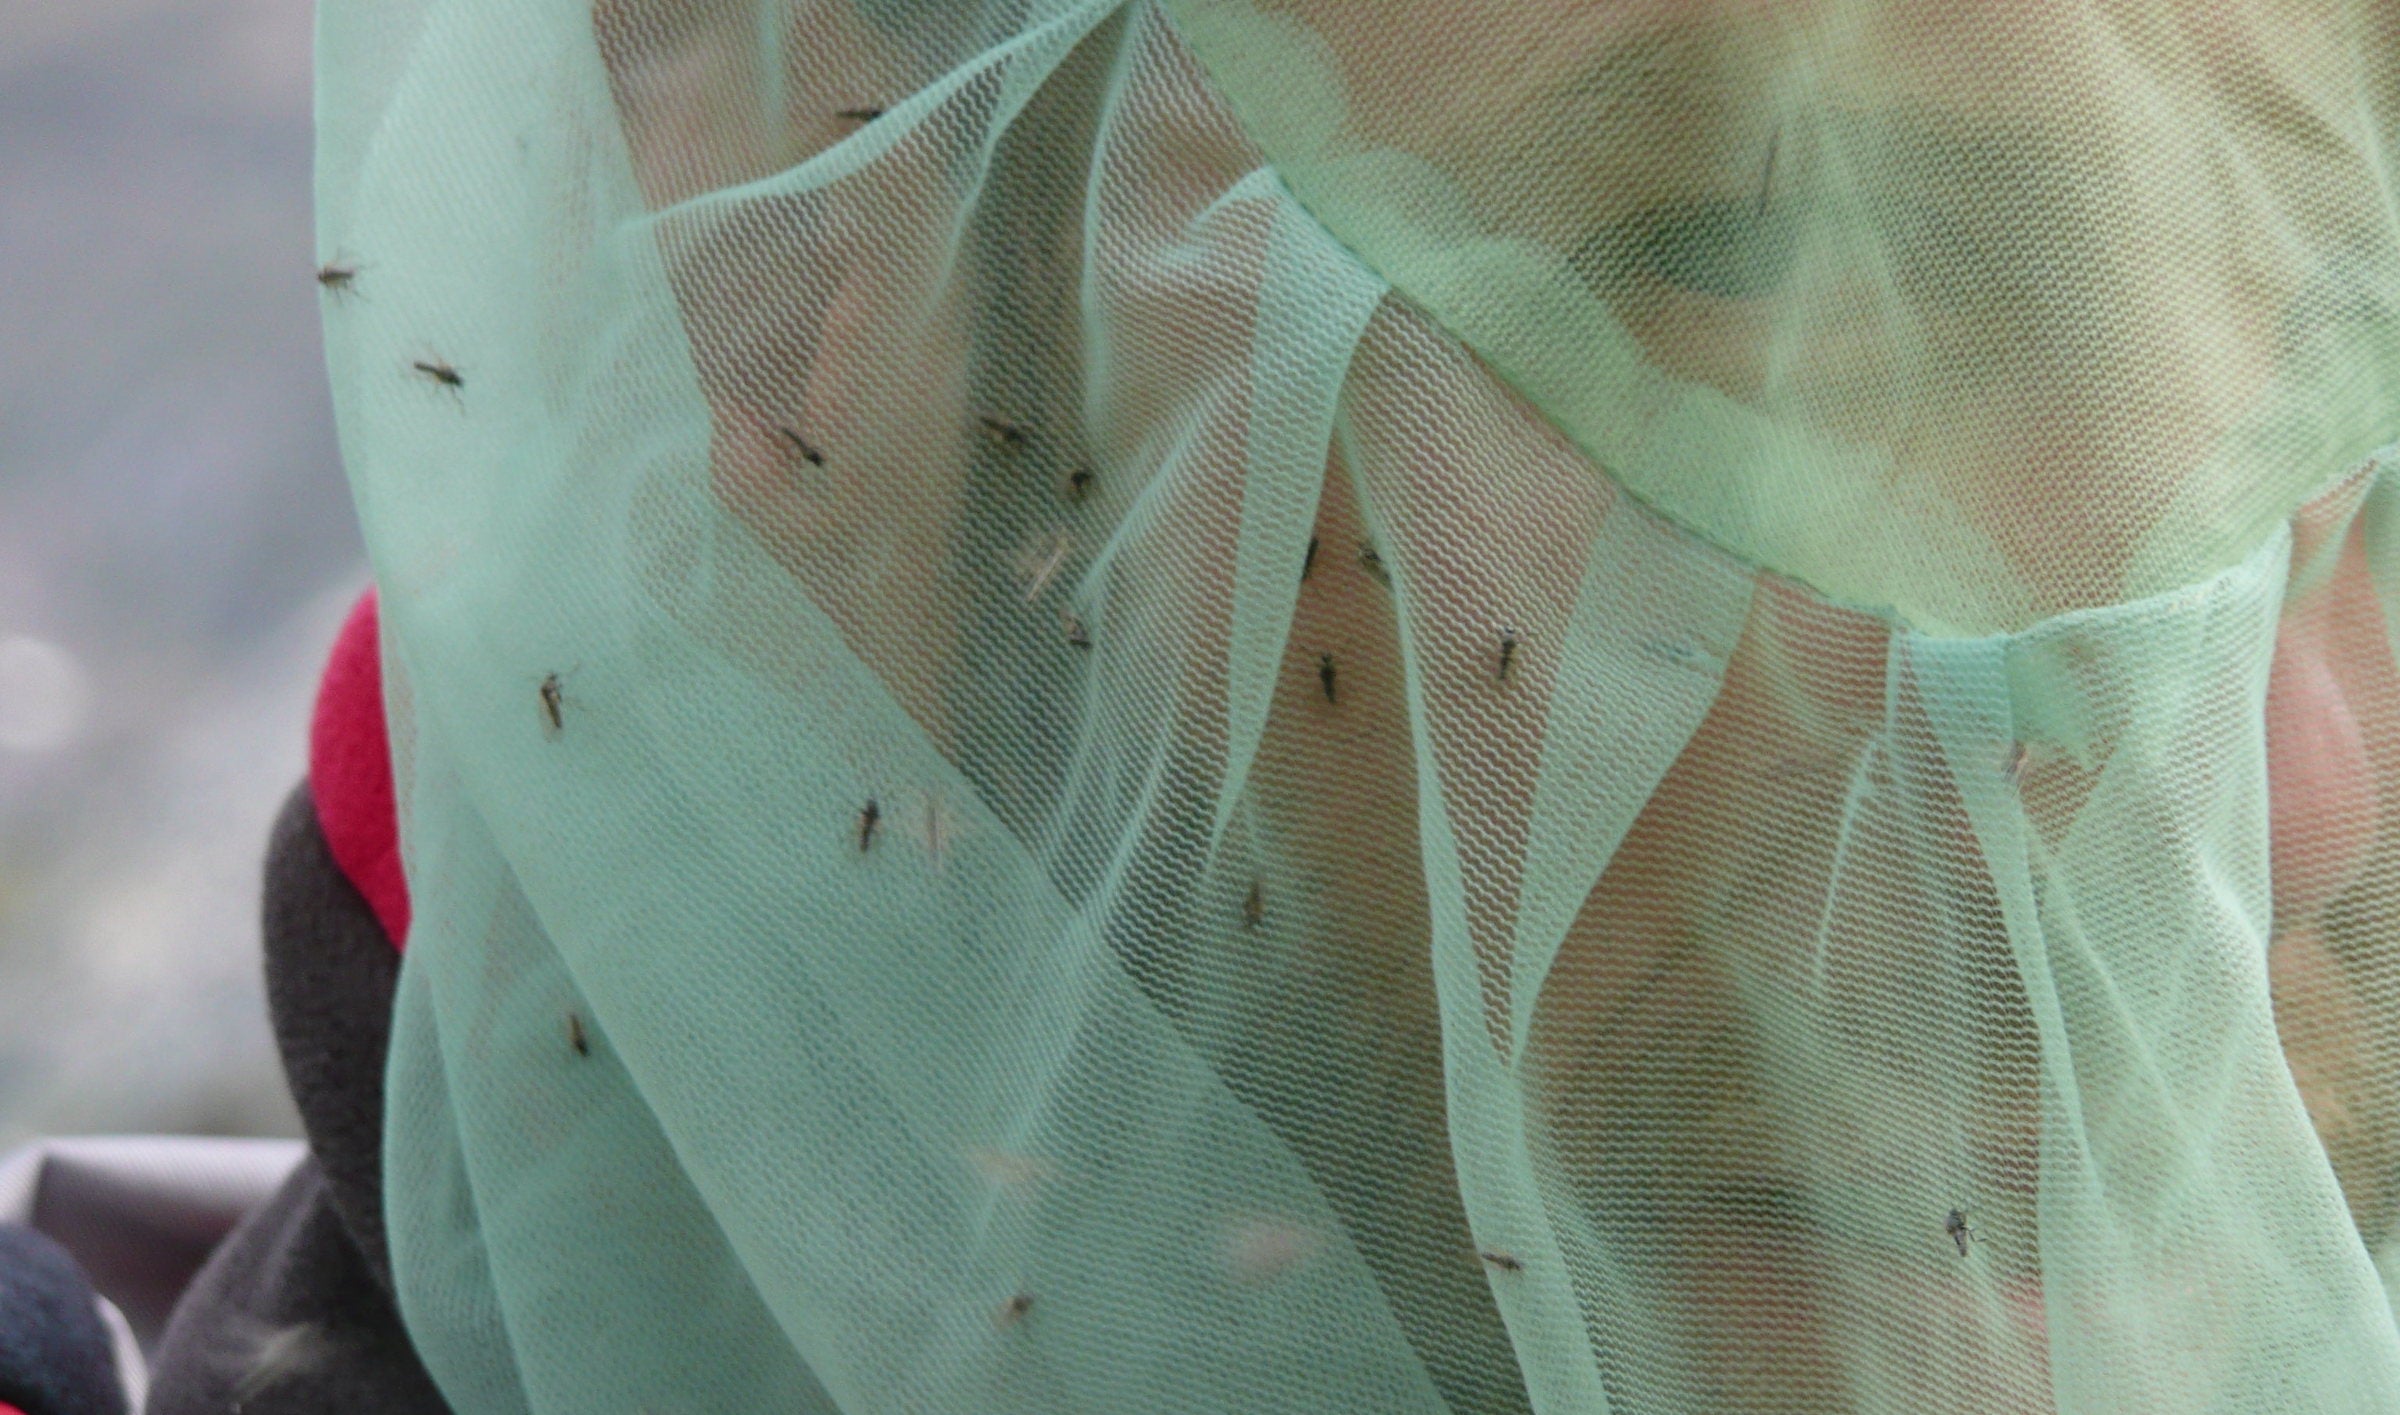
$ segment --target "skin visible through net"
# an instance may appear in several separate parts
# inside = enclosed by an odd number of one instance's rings
[[[1889,624],[1764,576],[1707,719],[1612,860],[1552,964],[1527,1053],[1565,1193],[1645,1234],[1685,1298],[1717,1320],[1714,1346],[1692,1357],[1738,1394],[1780,1385],[1798,1403],[1839,1390],[1819,1314],[1853,1296],[1821,1285],[1805,1258],[1813,1239],[1779,1180],[1782,1108],[1747,1048],[1760,980],[1805,978],[1825,960],[1744,957],[1747,941],[1843,927],[1778,916],[1819,909],[1853,768],[1909,688],[1887,681]],[[782,561],[931,738],[955,741],[941,684],[973,638],[945,576],[964,539],[967,467],[1045,433],[1043,408],[995,408],[966,382],[974,325],[941,240],[799,202],[666,243],[714,420],[717,495]],[[1508,931],[1556,639],[1573,605],[1585,544],[1612,507],[1598,477],[1493,501],[1463,439],[1425,436],[1415,494],[1444,509],[1441,538],[1371,525],[1337,454],[1313,534],[1328,551],[1304,583],[1258,775],[1324,785],[1280,804],[1296,855],[1332,864],[1313,883],[1321,913],[1408,920],[1419,845],[1394,600],[1358,554],[1372,544],[1425,615],[1451,626],[1437,692],[1470,702],[1442,769],[1472,803],[1491,873],[1469,885],[1479,942]],[[2230,272],[2201,332],[2177,336],[2209,356],[2164,369],[2136,407],[2077,408],[2062,309],[1949,286],[1956,322],[1931,340],[1995,379],[1935,389],[1905,416],[1865,396],[1888,357],[1876,331],[1829,318],[1770,351],[1758,304],[1613,274],[1627,326],[1660,367],[1741,398],[1779,387],[1828,425],[1932,467],[2045,612],[2115,598],[2151,521],[2087,470],[2206,446],[2272,370],[2278,319],[2301,282],[2269,249]],[[2395,977],[2366,928],[2399,906],[2394,841],[2380,804],[2399,767],[2400,692],[2357,524],[2315,547],[2303,514],[2293,564],[2320,567],[2286,602],[2266,702],[2275,903],[2273,991],[2292,1071],[2362,1230],[2378,1237],[2392,1222]],[[824,94],[880,106],[919,77],[892,34],[840,4],[802,7],[788,49],[801,112],[759,111],[747,16],[690,17],[675,35],[654,29],[661,7],[605,4],[595,14],[638,169],[655,207],[776,171],[857,131]],[[1766,68],[1811,7],[1655,5],[1567,7],[1491,88],[1489,54],[1411,47],[1426,91],[1473,97],[1373,111],[1397,147],[1470,161],[1510,113],[1637,74],[1708,106]],[[1929,147],[1972,129],[2033,137],[2106,74],[2049,71],[2046,32],[2097,22],[2090,7],[1940,9],[1878,38],[1877,89],[1841,101],[1922,110]],[[1550,176],[1592,201],[1526,213],[1535,237],[1566,247],[1686,196],[1702,120],[1685,133],[1632,132],[1600,155],[1620,164]],[[1400,1018],[1393,1069],[1438,1098],[1435,1008],[1412,934],[1327,962],[1355,1018]],[[2031,1096],[2007,1057],[2030,1041],[2018,1018],[1991,1016],[1991,1093],[1972,1123],[1993,1172],[2030,1186]],[[1813,181],[1807,122],[1834,123],[1840,103],[1755,133],[1710,199],[1766,209]],[[1473,34],[1486,6],[1444,3],[1310,16],[1345,70],[1376,71],[1390,36]],[[2218,80],[2310,62],[2278,39],[2282,11],[2259,6],[2188,16],[2181,36]],[[1991,1241],[1965,1258],[2004,1264],[2022,1348],[2038,1348],[2045,1319],[2020,1193],[1988,1195],[1966,1214]],[[1012,562],[1027,602],[1052,600],[1100,550],[1098,531],[1070,526],[1026,539]],[[2185,320],[2176,269],[2090,277],[2128,315],[2110,337],[2135,341]],[[918,163],[903,135],[865,211],[930,209],[952,174],[930,144]],[[2073,815],[2081,769],[2032,747],[2000,762],[2036,817]],[[1177,291],[1194,361],[1246,335],[1241,291]],[[1651,1124],[1682,1176],[1611,1173],[1590,1152],[1600,1131]],[[1883,1300],[1940,1334],[1952,1288],[1895,1261]],[[1181,553],[1202,563],[1233,554],[1221,495],[1194,488]],[[1679,863],[1702,857],[1749,868],[1734,915]],[[1910,949],[1905,899],[1832,949]],[[866,443],[915,473],[905,486],[846,478],[844,449]],[[1191,603],[1187,665],[1222,656],[1225,608]],[[940,802],[886,802],[886,828],[942,837]],[[1514,980],[1497,945],[1484,976],[1498,1046]],[[1918,1244],[1946,1253],[1943,1215],[1960,1197],[1928,1193]],[[1459,547],[1509,545],[1507,577]],[[1406,1182],[1446,1203],[1447,1175],[1432,1169]],[[1225,158],[1201,151],[1191,165],[1201,187]],[[1170,398],[1176,370],[1148,370]],[[1568,103],[1561,130],[1592,116]]]

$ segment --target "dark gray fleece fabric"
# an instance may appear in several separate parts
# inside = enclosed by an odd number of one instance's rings
[[[273,1199],[246,1219],[214,1254],[178,1304],[152,1368],[149,1415],[446,1415],[447,1408],[410,1347],[393,1305],[380,1199],[382,1083],[399,957],[368,905],[334,863],[305,784],[286,804],[268,851],[263,913],[268,993],[274,1029],[312,1153]]]

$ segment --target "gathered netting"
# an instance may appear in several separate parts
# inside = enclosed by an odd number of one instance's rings
[[[1473,0],[328,0],[320,7],[320,213],[331,386],[379,587],[413,919],[391,1064],[385,1176],[396,1282],[411,1336],[457,1410],[1200,1412],[2356,1412],[2400,1410],[2400,602],[2400,496],[2379,450],[2400,434],[2400,21],[2367,0],[1537,4]]]

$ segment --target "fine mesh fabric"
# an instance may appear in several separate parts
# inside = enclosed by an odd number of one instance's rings
[[[377,581],[413,921],[391,1057],[385,1181],[399,1304],[424,1360],[459,1411],[1661,1413],[2393,1412],[2400,1391],[2400,495],[2382,451],[2400,432],[2400,10],[2365,0],[322,0],[318,210],[331,386]]]

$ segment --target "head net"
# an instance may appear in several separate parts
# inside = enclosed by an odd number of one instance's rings
[[[2382,0],[323,0],[319,198],[332,390],[378,581],[414,919],[391,1066],[386,1185],[401,1309],[460,1411],[1901,1413],[2389,1411],[2400,1407],[2400,658],[2400,506],[2376,450],[2400,433],[2400,21]]]

